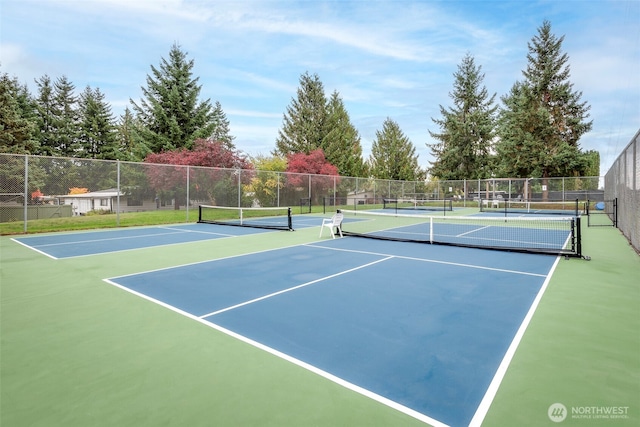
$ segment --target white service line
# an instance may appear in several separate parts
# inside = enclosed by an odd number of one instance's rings
[[[388,257],[365,264],[327,276],[311,281],[286,289],[282,290],[232,306],[222,309],[200,316],[199,317],[203,319],[207,317],[212,316],[247,305],[298,289],[326,280],[345,274],[385,261],[394,258],[393,256],[388,256]]]
[[[490,267],[445,261],[436,260],[430,259],[387,254],[367,251],[336,248],[332,248],[314,244],[305,244],[305,246],[330,250],[358,253],[368,254],[393,257],[394,258],[411,260],[432,263],[449,265],[484,270],[531,276],[542,277],[547,277],[547,274],[534,273]]]
[[[428,416],[352,383],[310,364],[258,342],[202,318],[189,313],[146,295],[123,286],[109,279],[103,279],[103,281],[152,302],[169,309],[184,316],[250,345],[296,365],[327,379],[339,385],[385,405],[434,427],[448,427],[448,425]],[[380,262],[385,260],[379,260],[375,262]],[[361,268],[366,266],[356,267]]]

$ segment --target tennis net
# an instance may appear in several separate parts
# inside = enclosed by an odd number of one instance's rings
[[[200,205],[198,223],[204,223],[270,229],[293,230],[292,224],[291,207],[263,207],[255,208]]]
[[[415,210],[438,211],[453,211],[453,206],[451,199],[440,200],[434,199],[396,198],[384,199],[383,200],[383,209],[404,210]]]
[[[432,216],[413,214],[396,214],[373,211],[362,211],[342,210],[345,218],[342,227],[344,235],[396,241],[412,242],[529,253],[560,255],[582,257],[581,244],[580,217],[475,217],[453,216]]]
[[[509,214],[533,214],[550,215],[579,216],[581,212],[578,199],[570,201],[525,201],[498,199],[482,199],[480,205],[480,212],[489,212]]]

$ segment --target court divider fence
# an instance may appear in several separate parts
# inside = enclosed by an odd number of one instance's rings
[[[605,176],[605,200],[617,200],[617,226],[636,251],[640,253],[640,129],[615,161]]]
[[[482,200],[491,199],[545,201],[562,201],[575,200],[596,202],[604,200],[603,179],[599,177],[531,178],[501,178],[478,180],[438,181],[399,181],[368,178],[303,174],[247,169],[231,169],[88,159],[0,154],[0,222],[22,221],[27,232],[27,220],[103,214],[113,215],[113,226],[119,226],[121,213],[166,210],[184,211],[183,222],[197,221],[197,205],[209,205],[247,207],[293,207],[294,213],[310,212],[312,206],[318,206],[320,212],[334,210],[337,206],[364,207],[382,206],[384,198],[416,200],[451,200],[454,208],[465,207],[478,207]]]

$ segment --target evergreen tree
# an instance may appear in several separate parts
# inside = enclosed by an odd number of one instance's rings
[[[326,106],[327,102],[325,97],[323,85],[317,74],[311,75],[307,72],[300,77],[300,85],[297,91],[297,99],[292,99],[291,105],[287,107],[287,111],[283,119],[283,125],[276,140],[276,146],[275,153],[284,156],[295,153],[303,153],[308,154],[317,148],[321,148],[325,134],[327,113]]]
[[[152,75],[147,75],[147,87],[142,88],[144,98],[140,100],[139,104],[131,100],[133,108],[141,125],[139,131],[142,138],[150,150],[155,153],[172,150],[179,148],[192,148],[195,140],[201,138],[208,138],[214,133],[216,126],[210,101],[198,101],[201,87],[198,83],[199,78],[192,78],[193,60],[187,60],[187,54],[181,50],[175,43],[170,50],[168,60],[162,59],[159,68],[151,66]]]
[[[230,124],[221,106],[220,102],[216,101],[212,115],[215,126],[213,132],[210,136],[209,139],[222,142],[227,149],[232,150],[236,148],[233,140],[236,138],[230,134]]]
[[[66,76],[59,77],[53,84],[49,76],[45,75],[36,81],[38,88],[38,95],[35,101],[36,107],[36,118],[38,130],[37,135],[41,149],[39,154],[54,156],[75,156],[79,147],[79,116],[77,106],[77,98],[74,93],[75,87]]]
[[[79,105],[81,119],[80,128],[80,144],[81,148],[77,155],[80,157],[113,160],[122,158],[117,142],[117,136],[114,121],[115,120],[111,112],[111,107],[105,102],[104,95],[99,89],[92,90],[88,85],[80,96]]]
[[[494,104],[495,94],[489,96],[487,89],[482,84],[485,76],[481,72],[481,66],[476,66],[474,58],[467,53],[454,76],[454,88],[450,95],[455,105],[449,109],[440,105],[441,119],[432,119],[441,129],[440,134],[429,131],[430,135],[440,142],[433,144],[428,144],[435,159],[430,170],[432,175],[445,180],[478,179],[485,179],[491,176],[491,156],[495,125],[495,115],[497,108]]]
[[[35,135],[36,125],[33,115],[33,107],[26,86],[19,85],[16,78],[10,78],[6,73],[0,74],[0,152],[26,154],[33,154],[37,152],[38,148],[38,143],[34,136]]]
[[[581,153],[583,160],[583,169],[579,171],[579,176],[590,177],[600,177],[600,155],[598,151],[594,150],[588,150],[588,151]]]
[[[547,184],[546,178],[556,176],[571,176],[585,169],[586,156],[581,155],[578,141],[580,137],[591,129],[592,121],[586,121],[590,107],[586,102],[581,102],[582,93],[574,90],[569,80],[570,72],[567,54],[562,52],[563,37],[558,38],[551,33],[551,24],[545,20],[537,34],[528,44],[527,69],[523,71],[524,81],[515,83],[509,94],[501,98],[504,104],[499,117],[498,132],[500,139],[496,146],[500,164],[499,173],[504,176],[530,177],[538,176],[543,178],[543,185]]]
[[[54,124],[54,152],[58,155],[70,157],[75,156],[80,148],[79,141],[79,114],[77,106],[78,99],[75,93],[75,87],[65,75],[55,80],[53,88],[54,114],[53,126]]]
[[[383,124],[383,131],[376,131],[376,138],[373,142],[369,165],[372,177],[380,179],[401,180],[414,181],[423,179],[423,173],[418,164],[418,157],[415,153],[415,148],[409,139],[401,130],[398,124],[388,117]]]
[[[508,95],[502,97],[503,106],[500,112],[498,123],[498,129],[500,140],[495,146],[498,154],[496,175],[506,177],[538,177],[542,175],[539,167],[539,157],[545,153],[540,151],[540,145],[536,135],[541,134],[545,126],[544,122],[547,118],[543,110],[538,109],[529,87],[518,81],[512,87]]]
[[[116,139],[121,155],[120,159],[123,160],[138,162],[143,160],[151,151],[147,146],[145,142],[140,136],[139,130],[140,126],[137,120],[127,106],[124,113],[120,118],[116,127]]]
[[[364,177],[368,174],[362,156],[362,148],[358,131],[352,124],[342,101],[337,91],[334,91],[329,100],[327,107],[327,113],[325,127],[325,132],[321,146],[329,162],[337,167],[340,175],[358,177]]]
[[[48,155],[50,156],[58,154],[55,146],[54,137],[54,111],[53,88],[51,78],[47,75],[45,75],[35,81],[38,88],[38,94],[35,100],[36,108],[37,138],[39,143],[40,149],[37,154]]]

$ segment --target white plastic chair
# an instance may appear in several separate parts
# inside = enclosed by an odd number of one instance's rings
[[[343,213],[338,212],[330,218],[324,218],[322,222],[320,233],[319,237],[322,237],[322,233],[325,227],[329,228],[332,238],[336,239],[335,236],[334,227],[339,233],[340,237],[343,237],[341,226],[343,219]]]

